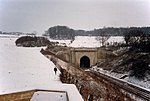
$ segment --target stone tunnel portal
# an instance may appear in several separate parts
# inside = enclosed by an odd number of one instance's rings
[[[81,56],[80,63],[80,67],[83,68],[90,68],[90,61],[89,57],[85,56],[83,56],[82,58]]]

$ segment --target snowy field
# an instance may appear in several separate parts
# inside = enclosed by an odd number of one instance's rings
[[[42,48],[30,48],[16,47],[14,41],[15,43],[16,38],[2,38],[1,36],[0,41],[0,78],[1,76],[0,83],[0,93],[9,92],[23,89],[23,90],[25,89],[46,87],[50,85],[61,84],[61,83],[58,76],[60,74],[55,75],[53,69],[56,66],[46,58],[40,53],[40,49]]]
[[[54,42],[58,42],[61,44],[59,45],[64,45],[65,42],[66,46],[71,47],[77,47],[75,48],[82,47],[93,48],[102,46],[102,45],[97,39],[96,41],[96,36],[76,36],[74,41],[71,43],[71,40],[56,40],[50,39],[50,41]],[[112,36],[104,43],[109,43],[111,45],[116,42],[117,43],[124,43],[124,39],[123,36]]]
[[[97,47],[101,46],[100,42],[96,40],[96,37],[92,36],[76,36],[74,41],[70,44],[67,46],[74,47]]]
[[[62,84],[60,80],[59,81],[59,76],[60,72],[58,71],[56,76],[53,70],[55,66],[54,64],[43,55],[40,52],[41,48],[39,47],[30,48],[24,47],[16,47],[15,42],[15,41],[18,37],[19,36],[0,35],[0,94],[5,94],[10,93],[23,91],[37,89],[48,90],[59,91],[63,91],[67,92],[69,100],[72,101],[83,101],[83,100],[76,87],[72,84]],[[60,101],[60,99],[64,99],[62,100],[65,101],[66,97],[67,96],[61,96],[63,97],[58,96],[61,94],[57,93],[47,93],[43,92],[42,94],[41,92],[37,95],[41,95],[37,97],[35,93],[32,99],[34,101],[40,101],[41,98],[42,100],[43,101],[50,101],[46,98],[50,96],[57,101]]]

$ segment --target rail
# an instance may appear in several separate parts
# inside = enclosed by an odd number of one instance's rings
[[[123,89],[127,90],[129,92],[134,94],[147,101],[150,101],[150,91],[149,91],[145,89],[143,89],[130,83],[117,79],[104,74],[97,72],[96,72],[92,70],[91,69],[90,73],[94,73],[93,74],[98,76],[99,77],[103,78],[108,81],[111,82],[116,85]]]

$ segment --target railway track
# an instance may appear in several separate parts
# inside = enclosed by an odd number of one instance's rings
[[[134,85],[130,83],[126,82],[122,80],[119,80],[119,78],[117,79],[118,78],[114,78],[110,76],[104,74],[91,70],[90,73],[92,73],[98,77],[102,78],[114,84],[127,91],[130,93],[137,95],[140,99],[141,98],[146,101],[150,101],[150,91],[147,90]]]

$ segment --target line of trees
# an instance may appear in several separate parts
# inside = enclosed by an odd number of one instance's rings
[[[111,27],[107,27],[96,29],[90,31],[80,30],[75,30],[66,26],[53,26],[55,27],[50,27],[44,34],[45,36],[49,36],[50,38],[57,39],[74,39],[75,36],[104,36],[105,33],[105,36],[123,36],[125,32],[126,33],[130,33],[129,32],[134,30],[138,30],[144,33],[145,34],[150,34],[150,27],[133,27],[121,28],[123,27],[117,28]]]
[[[48,36],[53,39],[72,39],[73,40],[75,36],[75,34],[74,30],[69,28],[70,27],[64,26],[56,26],[49,28],[47,32],[45,33],[47,37]]]

